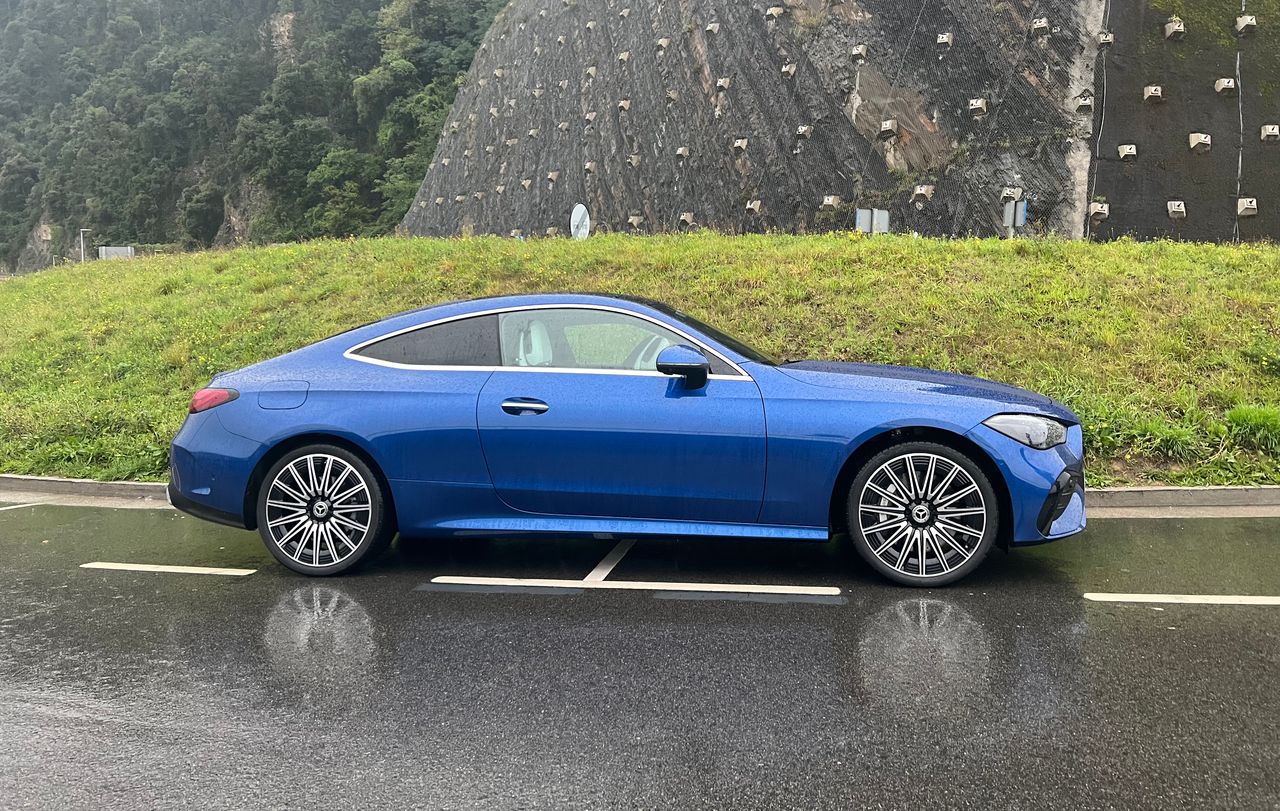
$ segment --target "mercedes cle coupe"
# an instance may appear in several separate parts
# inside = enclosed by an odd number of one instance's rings
[[[657,302],[608,296],[563,294],[517,296],[450,303],[397,315],[239,370],[218,375],[193,397],[185,423],[173,442],[169,495],[174,506],[198,517],[259,532],[272,555],[289,569],[312,576],[342,573],[382,552],[393,536],[514,535],[708,536],[820,541],[846,531],[862,558],[879,573],[903,585],[934,586],[956,581],[977,567],[992,547],[1035,544],[1077,533],[1085,527],[1082,433],[1076,414],[1050,398],[984,379],[913,368],[814,361],[782,363],[696,319]]]

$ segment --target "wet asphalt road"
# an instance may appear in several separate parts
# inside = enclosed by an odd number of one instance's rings
[[[529,593],[431,584],[441,574],[582,578],[615,546],[612,541],[494,541],[404,542],[358,576],[309,581],[274,564],[253,534],[213,526],[166,511],[37,506],[0,512],[0,808],[106,807],[751,808],[1053,807],[1072,808],[1278,807],[1280,791],[1280,607],[1104,604],[1081,599],[1089,591],[1280,595],[1280,519],[1100,521],[1075,540],[991,557],[977,575],[953,588],[910,592],[883,584],[839,545],[640,541],[608,579],[840,586],[836,599],[608,591]],[[80,569],[89,560],[242,567],[257,573],[232,577]]]

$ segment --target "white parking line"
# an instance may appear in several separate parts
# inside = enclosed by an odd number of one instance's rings
[[[185,566],[104,562],[81,563],[80,568],[169,573],[234,576],[244,576],[254,574],[256,569],[249,569]]]
[[[573,588],[607,590],[670,591],[757,594],[774,594],[832,596],[841,595],[839,587],[773,585],[705,583],[648,581],[617,581],[458,576],[439,576],[431,579],[431,583],[440,584],[511,587]]]
[[[780,594],[746,594],[670,591],[654,592],[654,599],[674,601],[726,601],[773,604],[846,605],[848,600],[843,596]]]
[[[1130,593],[1086,593],[1082,596],[1087,600],[1102,602],[1150,603],[1225,605],[1280,605],[1280,596],[1230,595],[1162,594]]]
[[[33,502],[31,503],[27,503],[12,505],[0,506],[0,511],[12,510],[27,507],[39,506],[43,502]]]
[[[619,542],[586,577],[586,581],[604,581],[611,572],[632,547],[636,541],[633,540],[625,540]]]

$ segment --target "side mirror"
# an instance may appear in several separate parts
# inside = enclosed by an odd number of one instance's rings
[[[663,349],[658,355],[656,361],[656,369],[663,374],[684,377],[687,389],[700,389],[706,385],[710,367],[708,359],[700,350],[688,345],[674,345]]]

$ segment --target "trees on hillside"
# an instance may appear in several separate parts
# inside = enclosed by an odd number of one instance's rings
[[[0,7],[0,261],[13,262],[34,223],[47,216],[69,233],[86,226],[102,242],[210,244],[245,180],[266,192],[251,211],[250,239],[268,241],[388,231],[399,221],[421,181],[459,82],[502,0],[204,0],[16,0]]]

